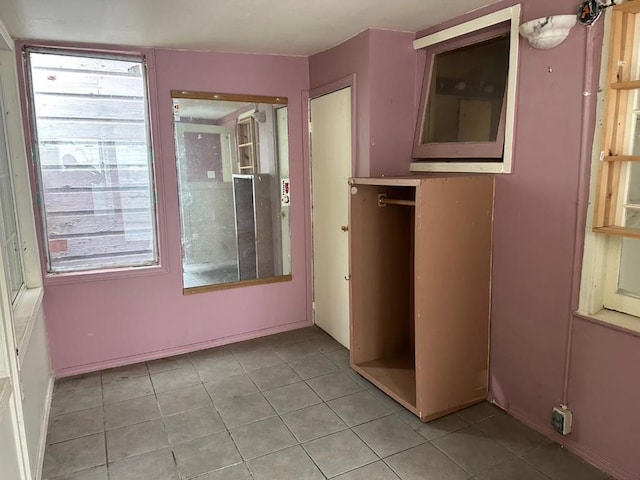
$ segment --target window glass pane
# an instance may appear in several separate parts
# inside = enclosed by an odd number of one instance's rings
[[[632,125],[633,133],[631,137],[631,155],[640,155],[640,117],[636,111],[633,115],[633,120]]]
[[[46,234],[49,273],[157,264],[152,171],[148,127],[145,71],[142,59],[101,58],[34,51],[29,56],[40,173],[40,186]]]
[[[12,301],[16,299],[21,288],[24,282],[23,278],[21,253],[18,234],[16,233],[6,240],[6,245],[8,256],[8,268],[10,280],[11,297]]]
[[[481,142],[496,141],[506,86],[508,69],[509,37],[498,37],[482,42],[438,54],[434,58],[429,95],[422,134],[422,143],[443,142]]]
[[[174,98],[174,116],[183,258],[183,284],[185,288],[199,287],[281,276],[290,273],[289,207],[288,198],[288,126],[286,106],[278,104],[217,100]]]
[[[625,208],[625,226],[631,228],[640,228],[640,208]]]
[[[10,173],[0,174],[0,196],[2,219],[6,238],[8,237],[16,232],[17,228],[15,217],[13,195]],[[3,162],[6,161],[6,156],[3,156]]]
[[[0,253],[6,261],[5,277],[10,290],[11,302],[15,300],[24,282],[23,277],[21,249],[16,218],[14,197],[6,138],[4,119],[4,115],[0,114],[0,233]],[[2,105],[2,100],[0,96],[0,108]]]
[[[630,162],[629,169],[628,183],[627,198],[627,203],[637,204],[640,205],[640,162]]]
[[[640,268],[637,267],[640,265],[640,239],[626,237],[622,239],[622,250],[620,262],[620,271],[618,285],[618,293],[625,295],[632,296],[640,298]]]

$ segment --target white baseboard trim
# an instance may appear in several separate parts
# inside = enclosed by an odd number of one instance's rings
[[[52,398],[55,379],[52,373],[48,383],[44,405],[44,413],[41,426],[40,427],[40,438],[36,460],[34,476],[34,480],[41,480],[43,471],[44,456],[47,443],[47,438],[49,419],[50,415]]]

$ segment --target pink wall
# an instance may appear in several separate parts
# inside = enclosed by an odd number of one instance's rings
[[[306,127],[303,121],[303,97],[308,87],[308,62],[306,58],[294,57],[155,50],[155,62],[150,59],[151,73],[155,78],[157,90],[151,104],[157,104],[159,125],[154,125],[156,167],[158,171],[157,185],[161,218],[161,253],[166,272],[150,275],[67,283],[47,284],[45,288],[45,304],[53,367],[58,376],[82,372],[193,349],[309,324],[308,260],[306,256],[307,234],[305,223],[308,207],[304,193],[306,160],[303,138]],[[291,218],[293,281],[182,296],[180,232],[174,147],[171,89],[281,96],[289,98],[289,143],[292,190]]]
[[[640,338],[611,328],[576,317],[572,338],[573,347],[571,353],[571,375],[569,383],[569,402],[576,418],[582,420],[576,423],[572,436],[582,453],[599,456],[599,460],[613,471],[620,473],[619,478],[640,479],[640,458],[638,454],[640,447],[640,392],[637,369],[640,364]]]
[[[577,25],[563,44],[553,50],[537,51],[521,39],[513,174],[498,176],[496,182],[495,225],[491,346],[491,395],[496,402],[519,418],[621,479],[639,479],[640,384],[636,367],[640,358],[640,338],[630,333],[584,320],[572,315],[577,307],[592,146],[603,24],[601,20],[590,32],[593,48],[587,45],[587,29]],[[522,21],[549,15],[575,12],[576,4],[573,0],[523,0]],[[548,427],[551,408],[563,400],[565,387],[567,391],[566,401],[575,414],[573,432],[567,437],[558,436]],[[448,26],[515,3],[509,0],[450,22]],[[584,88],[590,92],[584,113],[582,105]],[[583,112],[587,121],[585,131],[580,130]],[[568,374],[564,376],[569,352]]]
[[[167,350],[187,349],[199,342],[223,342],[237,335],[254,335],[261,329],[285,328],[308,318],[309,294],[305,252],[309,218],[302,192],[305,173],[302,97],[307,86],[316,88],[355,73],[357,89],[357,174],[406,173],[421,74],[416,56],[408,53],[406,34],[369,30],[326,52],[307,59],[295,58],[166,51],[157,51],[158,102],[160,110],[161,161],[167,237],[165,252],[170,272],[154,276],[48,286],[45,295],[54,366],[58,372],[81,371]],[[575,26],[566,42],[551,51],[536,51],[521,41],[513,174],[497,177],[496,192],[491,351],[491,389],[494,400],[528,423],[623,479],[640,479],[638,454],[640,423],[640,383],[636,372],[640,353],[640,337],[574,317],[585,213],[584,192],[588,179],[595,96],[587,98],[588,132],[580,131],[585,74],[591,88],[598,74],[597,66],[589,73],[583,55],[587,32],[583,27]],[[172,88],[289,96],[290,106],[290,142],[294,201],[292,207],[293,233],[293,282],[217,292],[186,297],[181,296],[179,231],[169,93]],[[562,400],[566,385],[569,405],[575,413],[573,433],[567,437],[554,436],[548,426],[551,408]],[[523,0],[523,20],[575,11],[576,0]],[[509,0],[451,22],[446,26],[516,3]],[[587,50],[600,59],[602,22],[593,27],[596,48]],[[567,379],[564,374],[567,355],[570,359]]]
[[[640,383],[634,369],[640,359],[640,337],[575,317],[588,187],[603,24],[602,20],[591,29],[591,43],[586,49],[587,29],[576,25],[565,43],[552,50],[538,52],[521,39],[513,174],[498,176],[496,186],[495,234],[491,346],[491,393],[493,400],[530,425],[557,440],[590,461],[624,479],[640,479],[640,466],[637,454],[640,426]],[[402,33],[370,30],[334,48],[310,58],[310,83],[314,88],[355,72],[357,88],[367,87],[358,93],[358,110],[359,132],[358,175],[407,174],[424,59],[419,55],[407,54]],[[522,20],[575,12],[575,0],[523,0]],[[563,400],[565,388],[569,405],[575,413],[573,433],[567,437],[558,436],[548,427],[551,408]],[[507,0],[415,35],[423,35],[517,3]],[[396,100],[392,94],[407,93],[410,89],[411,105],[403,95],[397,110],[384,108]],[[591,91],[583,111],[583,89]],[[569,351],[570,363],[566,379],[565,370]],[[582,129],[583,112],[586,117],[586,129]]]
[[[370,87],[371,91],[370,106],[370,154],[369,161],[371,175],[405,175],[408,171],[410,162],[418,100],[415,91],[416,56],[413,46],[414,35],[407,32],[398,32],[372,29],[370,33]]]
[[[409,168],[415,115],[406,113],[415,107],[415,72],[416,56],[412,47],[413,33],[373,29],[368,29],[337,46],[309,57],[310,83],[311,89],[319,88],[355,73],[356,109],[356,151],[355,176],[406,174]]]
[[[309,67],[310,91],[332,83],[351,74],[355,74],[356,134],[356,145],[355,176],[366,176],[370,175],[369,166],[369,154],[370,104],[369,100],[371,87],[369,50],[370,40],[370,30],[366,30],[347,41],[331,49],[309,57]]]

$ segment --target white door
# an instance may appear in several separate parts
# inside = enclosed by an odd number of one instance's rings
[[[310,105],[311,127],[312,230],[313,252],[313,285],[314,319],[315,323],[343,345],[349,348],[349,286],[346,278],[348,274],[348,235],[347,231],[349,187],[347,181],[352,174],[351,103],[351,87],[343,89],[311,100]]]

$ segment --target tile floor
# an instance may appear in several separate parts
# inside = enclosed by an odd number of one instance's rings
[[[200,480],[399,480],[509,480],[594,480],[608,477],[486,402],[425,424],[348,368],[348,352],[320,330],[312,327],[231,345],[57,381],[55,386],[44,466],[43,479],[70,480],[176,480],[196,478]]]

